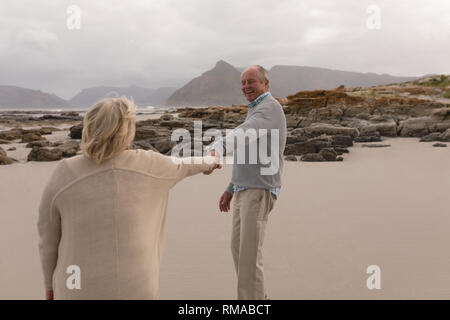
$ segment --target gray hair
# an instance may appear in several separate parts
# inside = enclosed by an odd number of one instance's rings
[[[263,67],[259,65],[251,65],[245,70],[252,68],[256,68],[258,72],[258,77],[261,83],[263,83],[267,80],[269,80],[269,76],[267,70]]]

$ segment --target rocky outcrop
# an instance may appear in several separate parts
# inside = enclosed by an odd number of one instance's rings
[[[34,146],[28,155],[27,160],[30,161],[56,161],[61,159],[62,157],[63,152],[59,149],[55,148],[54,149],[42,148],[37,147],[39,146]]]
[[[334,161],[343,161],[343,157],[337,157],[337,153],[332,149],[328,148],[323,148],[320,152],[316,153],[310,153],[306,154],[301,157],[301,161],[310,162]]]
[[[389,147],[392,145],[386,144],[362,144],[362,147],[367,148],[378,148]]]
[[[320,152],[320,150],[324,148],[328,148],[332,146],[332,138],[325,135],[321,135],[321,136],[309,139],[307,141],[294,143],[295,144],[286,145],[284,155],[302,155],[310,153],[316,153]]]
[[[72,126],[69,130],[69,136],[73,139],[81,139],[82,137],[83,123]]]
[[[334,126],[329,124],[319,123],[315,123],[308,127],[294,129],[292,133],[295,135],[299,135],[303,136],[314,137],[319,136],[323,134],[328,135],[338,135],[349,136],[353,138],[357,137],[359,134],[359,130],[355,128],[344,127],[340,126]]]
[[[408,137],[420,137],[428,135],[434,132],[443,132],[450,129],[450,119],[446,120],[441,120],[435,117],[421,117],[417,118],[410,118],[406,120],[401,121],[398,128],[399,136]]]
[[[17,160],[13,158],[11,158],[5,155],[6,156],[4,156],[0,154],[0,165],[8,165],[13,164],[18,161]]]
[[[44,139],[43,140],[39,140],[31,142],[26,145],[26,148],[33,148],[35,146],[42,147],[46,147],[50,145],[50,142]]]
[[[56,128],[47,127],[43,127],[39,129],[29,129],[15,128],[8,130],[0,132],[0,139],[10,141],[21,139],[20,143],[25,143],[39,140],[43,140],[42,135],[51,134]]]
[[[34,141],[37,141],[42,139],[41,135],[36,133],[27,133],[22,136],[22,139],[20,143],[26,143]]]
[[[435,147],[447,147],[447,144],[443,143],[436,143],[431,146]]]

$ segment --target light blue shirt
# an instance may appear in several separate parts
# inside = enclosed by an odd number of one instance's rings
[[[266,92],[262,94],[249,104],[248,105],[249,108],[254,108],[266,97],[270,95],[270,92]],[[281,188],[282,187],[275,187],[268,190],[277,197],[276,198],[278,199]],[[248,188],[236,185],[233,185],[233,193],[234,193],[245,190]]]

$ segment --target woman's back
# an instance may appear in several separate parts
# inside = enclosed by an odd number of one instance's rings
[[[41,236],[40,244],[44,273],[49,275],[55,264],[55,248],[58,244],[56,267],[52,276],[53,280],[46,278],[46,287],[53,286],[55,299],[153,299],[157,298],[160,261],[168,199],[168,190],[184,177],[208,170],[213,166],[204,162],[196,165],[175,164],[170,158],[151,151],[135,150],[125,150],[117,156],[97,165],[84,156],[63,160],[58,166],[48,185],[41,202],[39,227]],[[69,289],[66,283],[71,274],[65,272],[70,265],[80,267],[80,289]]]

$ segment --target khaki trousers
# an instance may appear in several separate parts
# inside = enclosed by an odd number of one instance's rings
[[[261,300],[265,299],[264,275],[263,268],[262,248],[265,230],[269,214],[273,208],[275,201],[275,196],[269,191],[265,189],[245,189],[234,194],[231,249],[238,281],[237,290],[237,296],[239,300]]]

